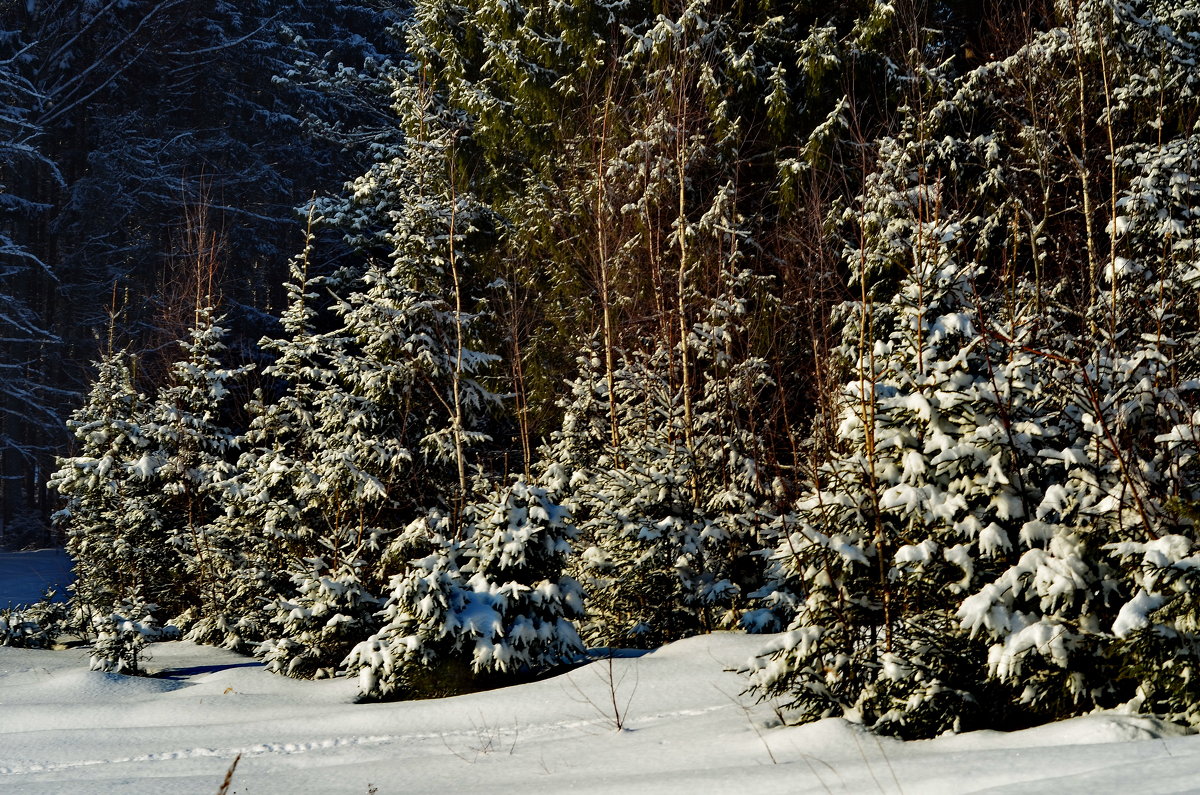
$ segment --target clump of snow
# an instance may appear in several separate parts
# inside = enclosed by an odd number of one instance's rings
[[[1150,613],[1162,606],[1164,600],[1164,596],[1148,594],[1145,590],[1141,590],[1128,602],[1122,606],[1114,623],[1112,629],[1113,634],[1119,638],[1127,637],[1130,633],[1148,626]]]

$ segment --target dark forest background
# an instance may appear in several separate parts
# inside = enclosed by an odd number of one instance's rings
[[[288,259],[303,245],[303,206],[313,195],[333,193],[370,162],[369,146],[389,136],[389,106],[368,86],[370,69],[403,51],[393,27],[410,13],[405,4],[305,2],[58,2],[7,0],[0,4],[0,292],[3,345],[0,349],[0,470],[3,474],[0,544],[46,543],[52,506],[45,488],[54,460],[71,446],[64,421],[83,399],[110,334],[143,353],[140,379],[160,380],[191,320],[191,288],[197,255],[219,259],[218,278],[241,358],[255,359],[258,338],[277,328]],[[339,91],[328,82],[341,71],[363,77],[361,91]],[[321,249],[322,267],[329,267],[348,250],[334,243]]]

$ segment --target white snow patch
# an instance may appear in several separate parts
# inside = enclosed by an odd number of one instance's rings
[[[355,680],[296,681],[269,674],[255,661],[230,652],[181,642],[150,645],[150,669],[166,673],[155,679],[88,672],[82,651],[0,650],[0,793],[160,794],[164,792],[215,792],[234,757],[242,755],[230,791],[365,794],[372,785],[382,795],[419,789],[423,793],[743,793],[1006,792],[1103,793],[1192,791],[1200,761],[1200,738],[1153,718],[1105,713],[1010,734],[979,732],[909,743],[875,737],[841,718],[790,728],[777,727],[772,707],[742,695],[746,680],[734,672],[773,638],[722,632],[676,643],[651,653],[600,659],[572,672],[535,683],[449,699],[379,704],[354,704]],[[627,730],[615,732],[610,716],[614,686]],[[0,604],[10,599],[9,580],[0,577]],[[887,673],[903,677],[905,668],[897,663]],[[12,556],[0,556],[0,565],[12,566]]]

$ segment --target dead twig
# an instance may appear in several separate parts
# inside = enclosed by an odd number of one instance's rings
[[[234,759],[227,770],[223,781],[216,795],[228,795],[234,774],[241,758],[240,752]]]

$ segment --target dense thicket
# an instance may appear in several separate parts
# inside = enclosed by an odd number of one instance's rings
[[[781,697],[804,718],[847,713],[885,730],[913,736],[978,725],[1015,724],[1123,703],[1194,720],[1190,681],[1197,654],[1190,576],[1196,532],[1189,508],[1197,497],[1194,447],[1197,85],[1198,16],[1182,4],[1062,4],[1009,55],[958,76],[937,64],[923,68],[894,133],[876,141],[872,169],[847,215],[846,266],[859,295],[840,310],[847,375],[837,401],[837,445],[807,481],[775,557],[778,601],[795,612],[788,629],[752,667],[754,688]]]
[[[78,453],[62,460],[53,485],[69,500],[60,517],[81,575],[75,606],[98,619],[98,665],[118,666],[162,626],[258,654],[290,676],[356,675],[364,697],[436,695],[541,672],[579,657],[585,645],[650,646],[721,627],[780,632],[747,667],[751,689],[797,720],[842,715],[905,737],[984,725],[1011,726],[1117,704],[1196,720],[1196,411],[1200,214],[1200,13],[1174,0],[954,3],[662,2],[549,4],[416,2],[387,61],[315,73],[292,85],[313,113],[309,126],[345,143],[370,142],[360,176],[308,203],[309,241],[289,270],[281,329],[264,338],[255,376],[228,356],[205,256],[195,256],[190,329],[154,378],[135,374],[148,357],[109,342],[90,401],[71,420]],[[31,103],[39,93],[10,69],[0,86]],[[334,103],[355,134],[331,127],[321,103]],[[250,165],[230,162],[231,173],[263,185]],[[14,142],[0,157],[40,158]],[[347,246],[336,269],[315,264]]]

